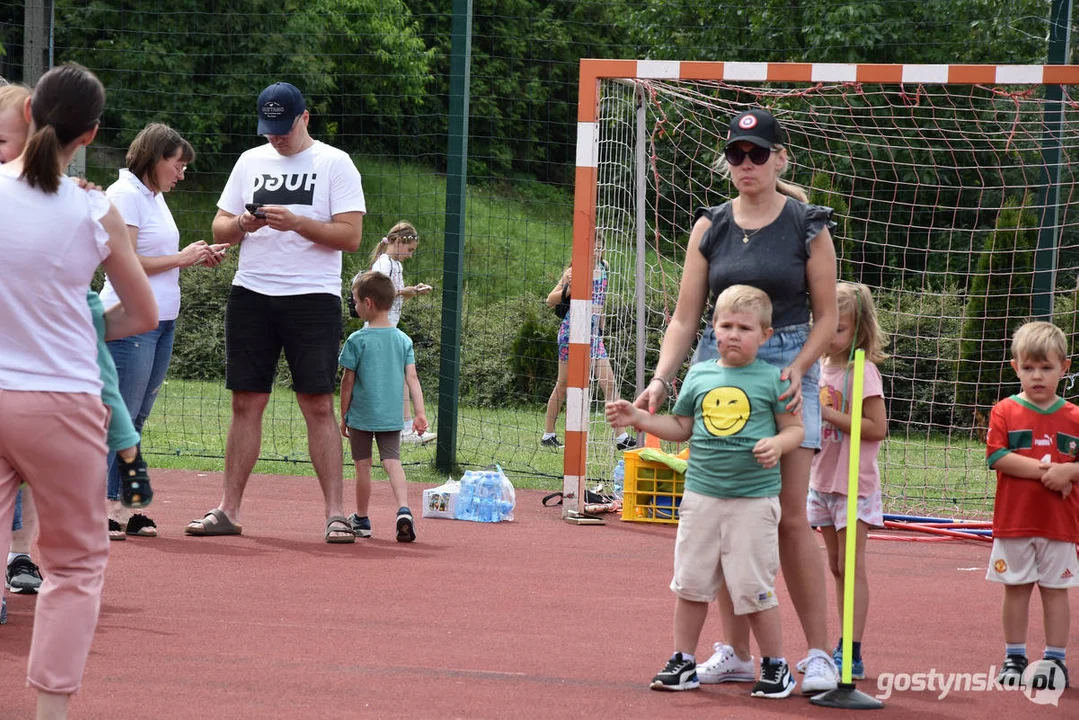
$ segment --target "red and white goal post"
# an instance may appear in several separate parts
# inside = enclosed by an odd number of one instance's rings
[[[609,270],[606,304],[598,312],[619,395],[632,400],[654,370],[661,335],[672,314],[694,208],[717,205],[732,197],[729,183],[714,170],[731,116],[747,107],[767,106],[787,130],[791,170],[784,178],[807,189],[811,201],[836,208],[835,240],[841,278],[862,281],[872,288],[892,343],[885,375],[892,433],[881,456],[885,500],[906,511],[983,513],[992,503],[993,479],[984,464],[984,447],[968,440],[993,374],[1006,363],[1002,341],[987,323],[981,336],[971,330],[969,301],[980,292],[999,307],[1001,265],[985,264],[986,253],[1009,261],[1006,317],[988,317],[1006,328],[1033,311],[1023,278],[1037,269],[1033,284],[1058,309],[1075,310],[1074,276],[1079,270],[1079,229],[1069,206],[1077,199],[1073,159],[1079,157],[1079,105],[1069,92],[1079,83],[1079,66],[908,65],[581,60],[574,207],[563,520],[580,523],[586,483],[608,479],[617,459],[612,434],[603,421],[603,398],[590,354],[594,244],[598,228],[604,239]],[[991,238],[999,216],[1014,204],[1017,216],[1037,217],[1037,228],[1021,227],[1013,235],[1037,238],[1034,251],[1016,240],[1010,250]],[[984,342],[985,379],[972,380],[955,366],[971,342]]]

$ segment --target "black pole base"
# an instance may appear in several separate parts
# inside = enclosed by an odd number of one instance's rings
[[[854,684],[841,682],[836,689],[827,691],[811,698],[810,703],[818,706],[845,709],[863,710],[882,709],[884,704],[875,698],[856,689]]]

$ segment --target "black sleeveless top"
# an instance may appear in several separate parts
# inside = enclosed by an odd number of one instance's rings
[[[777,328],[809,323],[810,307],[805,267],[810,254],[810,242],[826,227],[833,230],[832,208],[804,203],[788,197],[780,214],[772,223],[759,229],[746,232],[735,223],[730,201],[715,207],[698,209],[694,214],[694,221],[703,216],[709,218],[712,224],[700,241],[699,249],[708,261],[709,309],[713,307],[717,296],[729,286],[737,284],[749,285],[765,291],[773,304],[772,327]],[[748,235],[748,242],[742,241]]]

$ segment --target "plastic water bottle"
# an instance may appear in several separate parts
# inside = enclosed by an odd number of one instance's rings
[[[490,522],[489,481],[487,472],[485,471],[481,475],[477,482],[475,506],[475,520],[481,522]]]
[[[620,459],[613,470],[612,475],[613,491],[615,496],[620,499],[623,498],[624,486],[624,478],[625,466],[624,459]]]
[[[459,494],[455,510],[455,518],[459,520],[475,520],[475,514],[473,510],[473,506],[475,491],[475,485],[474,480],[470,475],[466,475],[461,478]]]
[[[480,522],[498,522],[500,519],[499,506],[501,499],[501,480],[498,474],[492,471],[484,472],[482,502],[480,510]]]

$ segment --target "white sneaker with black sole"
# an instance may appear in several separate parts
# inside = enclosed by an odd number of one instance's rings
[[[695,689],[699,688],[699,684],[695,662],[684,658],[681,652],[674,654],[668,661],[664,668],[652,679],[650,686],[652,690],[673,691],[679,691]]]
[[[785,661],[776,661],[765,656],[762,660],[760,667],[760,678],[754,686],[751,696],[775,699],[787,698],[793,691],[796,684],[789,667]]]
[[[697,667],[698,680],[702,684],[717,684],[727,682],[754,682],[756,670],[753,657],[746,661],[740,660],[732,647],[721,643],[714,643],[714,654],[706,661]]]
[[[813,695],[832,690],[837,688],[839,677],[836,667],[831,656],[820,649],[811,649],[805,659],[797,665],[804,667],[804,676],[802,682],[802,693],[806,695]]]

